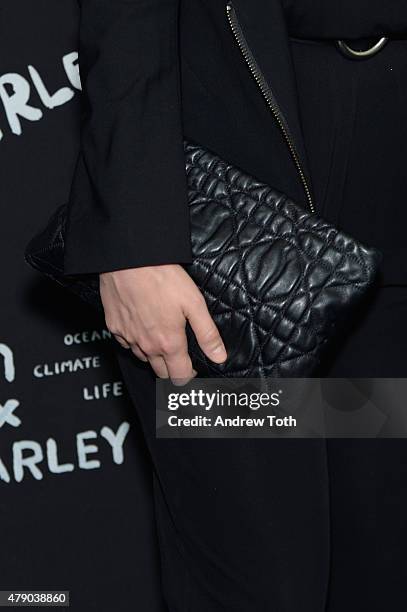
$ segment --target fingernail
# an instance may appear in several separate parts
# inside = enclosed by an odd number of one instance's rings
[[[227,360],[227,355],[225,347],[222,345],[217,347],[213,350],[213,356],[216,358],[221,358],[220,364]]]
[[[188,383],[190,379],[172,379],[171,381],[174,386],[184,386]]]
[[[172,379],[172,381],[171,381],[174,386],[184,386],[194,378],[197,374],[197,373],[194,369],[191,377],[187,378],[182,378]]]

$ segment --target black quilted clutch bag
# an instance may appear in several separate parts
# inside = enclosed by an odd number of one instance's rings
[[[209,362],[197,345],[192,332],[188,329],[189,348],[194,366],[199,376],[224,377],[297,377],[312,376],[321,360],[324,348],[373,283],[380,257],[376,250],[365,247],[316,216],[305,211],[284,195],[243,172],[202,147],[186,142],[185,151],[194,262],[186,268],[205,296],[209,310],[221,333],[228,353],[228,361],[220,366]],[[35,268],[71,290],[87,302],[101,309],[97,275],[68,276],[63,274],[65,224],[67,209],[66,204],[57,210],[44,230],[31,241],[26,250],[26,261]]]

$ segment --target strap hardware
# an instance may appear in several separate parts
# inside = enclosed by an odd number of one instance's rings
[[[337,40],[336,43],[338,47],[342,54],[349,58],[359,60],[367,59],[375,55],[385,46],[388,41],[388,37],[382,37],[371,47],[365,50],[355,50],[342,40]]]

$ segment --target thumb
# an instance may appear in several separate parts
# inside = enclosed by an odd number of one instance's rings
[[[227,353],[223,341],[215,324],[208,311],[205,301],[203,299],[201,304],[196,305],[187,312],[186,316],[195,335],[198,343],[201,349],[204,353],[212,362],[220,364],[226,361],[227,357]]]

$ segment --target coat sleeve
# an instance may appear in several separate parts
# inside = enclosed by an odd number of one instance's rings
[[[65,245],[65,274],[93,273],[149,265],[169,263],[188,263],[192,260],[181,117],[178,42],[178,0],[80,0],[80,27],[79,64],[83,93],[80,151],[74,174],[69,201]]]

